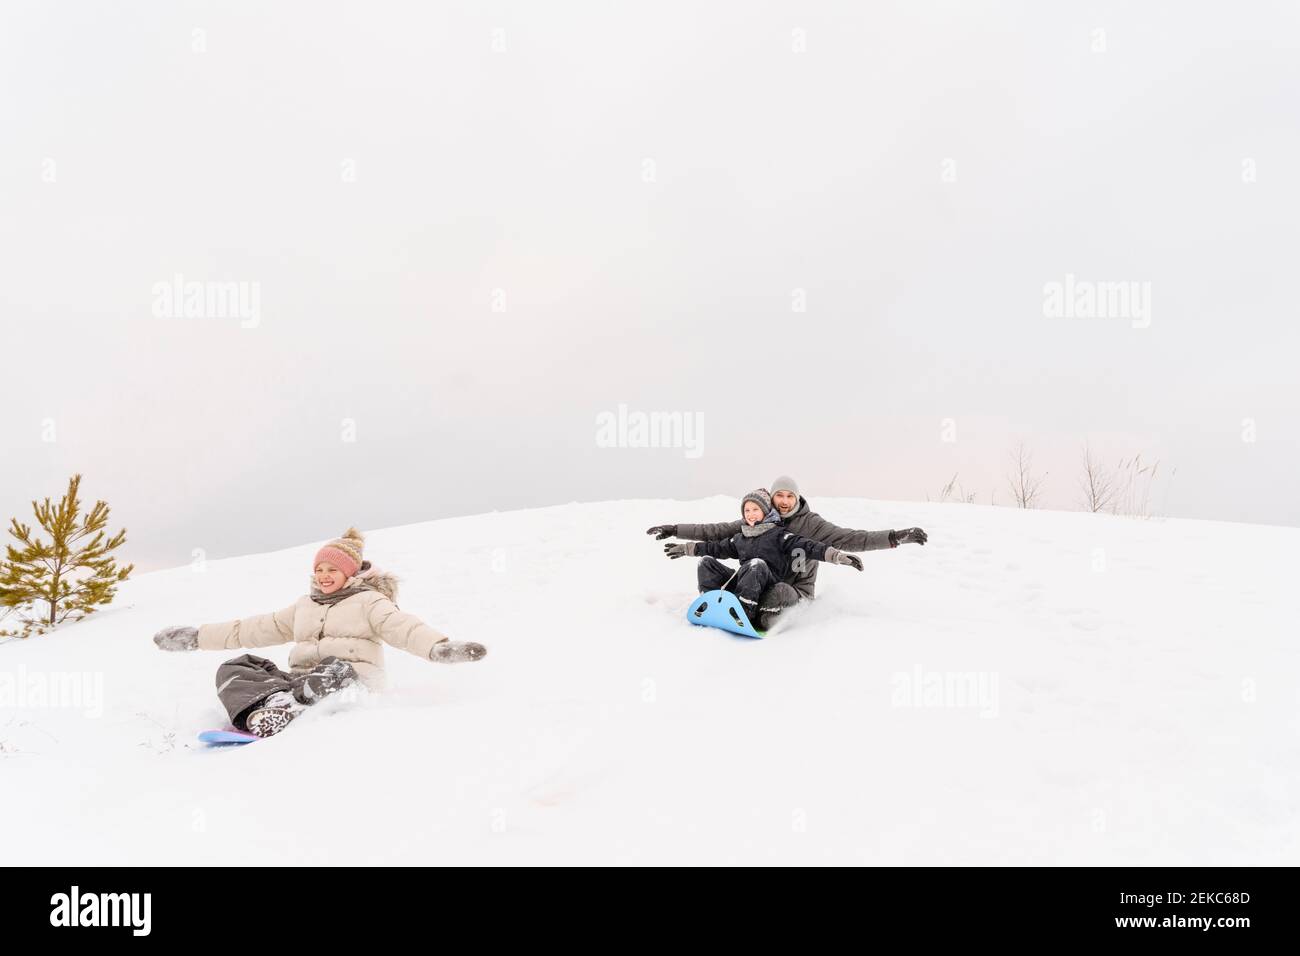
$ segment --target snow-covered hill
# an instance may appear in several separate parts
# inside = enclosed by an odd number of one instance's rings
[[[1300,529],[840,499],[813,502],[826,518],[849,527],[926,527],[931,544],[863,555],[867,571],[824,566],[818,596],[763,642],[689,626],[682,617],[694,589],[694,561],[668,561],[644,529],[655,522],[729,519],[738,502],[716,498],[693,502],[614,501],[444,520],[369,533],[366,556],[404,577],[401,605],[458,639],[483,641],[491,654],[477,665],[437,666],[388,649],[389,693],[321,704],[279,737],[236,750],[206,750],[193,741],[197,731],[225,723],[212,689],[219,653],[162,654],[149,639],[160,626],[228,619],[286,606],[303,591],[316,545],[144,575],[126,584],[112,608],[49,636],[0,645],[0,765],[7,806],[7,864],[629,863],[1296,864],[1300,782],[1295,571]],[[264,653],[285,666],[288,646]]]

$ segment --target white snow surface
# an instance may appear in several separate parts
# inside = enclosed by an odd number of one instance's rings
[[[486,660],[444,667],[386,648],[390,690],[320,703],[277,737],[235,749],[206,749],[194,735],[227,722],[214,694],[214,669],[234,652],[161,653],[150,640],[157,628],[238,618],[285,607],[303,592],[318,543],[138,576],[124,585],[111,608],[43,637],[0,644],[0,773],[7,804],[6,865],[177,864],[1296,864],[1300,769],[1296,566],[1300,529],[939,504],[821,498],[812,504],[828,521],[854,528],[925,527],[931,543],[863,554],[865,572],[823,565],[816,597],[760,642],[689,625],[683,617],[694,593],[694,560],[669,561],[645,529],[654,523],[727,520],[740,510],[736,498],[695,501],[620,501],[478,515],[369,532],[365,556],[404,579],[399,603],[455,639],[486,643]],[[289,644],[255,652],[287,666]]]

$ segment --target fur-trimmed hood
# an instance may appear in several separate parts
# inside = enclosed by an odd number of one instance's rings
[[[400,579],[392,572],[372,567],[362,569],[356,576],[345,583],[345,587],[352,586],[375,590],[391,601],[396,604]]]

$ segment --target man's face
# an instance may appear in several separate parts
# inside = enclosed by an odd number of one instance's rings
[[[773,496],[773,503],[777,510],[782,516],[786,516],[794,511],[798,504],[798,497],[795,493],[783,490],[776,492]]]

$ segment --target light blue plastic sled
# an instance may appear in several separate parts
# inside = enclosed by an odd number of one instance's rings
[[[202,732],[197,736],[200,741],[211,746],[230,746],[247,744],[262,739],[254,735],[231,728],[220,730],[210,730]]]
[[[749,620],[738,598],[733,593],[723,590],[711,590],[700,595],[692,602],[687,611],[687,618],[690,623],[697,625],[718,628],[740,636],[751,638],[763,638],[764,632],[756,630]]]

